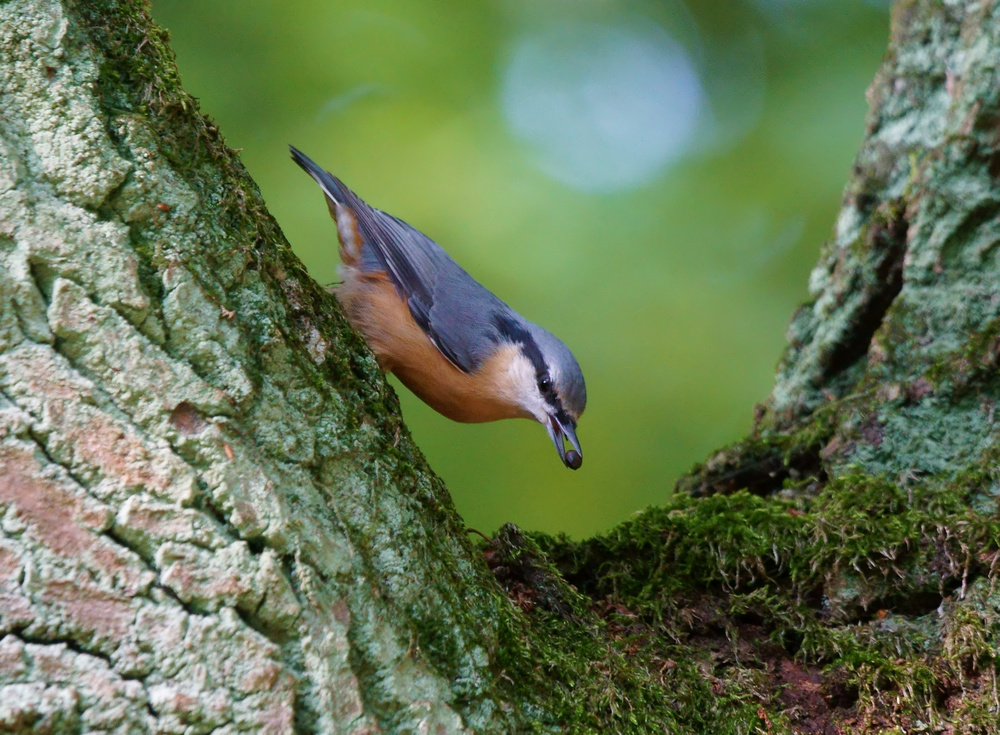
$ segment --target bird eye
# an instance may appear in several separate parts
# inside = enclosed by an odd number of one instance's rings
[[[548,394],[552,389],[552,382],[548,375],[538,380],[538,384],[539,391],[543,394]]]

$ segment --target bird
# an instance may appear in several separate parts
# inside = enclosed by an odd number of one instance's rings
[[[296,148],[289,145],[292,159],[316,181],[323,193],[338,233],[341,283],[333,289],[351,325],[364,336],[383,371],[394,373],[408,389],[441,415],[459,422],[476,423],[512,418],[532,418],[544,426],[564,465],[575,470],[582,466],[582,450],[575,429],[588,399],[581,367],[569,348],[550,332],[526,319],[467,273],[439,244],[402,220],[370,206],[343,183]]]

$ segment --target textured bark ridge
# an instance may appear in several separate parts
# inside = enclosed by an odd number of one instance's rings
[[[751,437],[716,454],[681,481],[677,495],[604,536],[578,543],[506,527],[477,549],[399,419],[397,403],[366,348],[295,259],[235,156],[180,86],[165,38],[137,1],[0,0],[0,731],[169,733],[582,732],[997,732],[1000,598],[993,585],[1000,552],[998,441],[994,405],[1000,397],[1000,10],[995,2],[914,0],[896,5],[889,54],[869,93],[873,110],[834,234],[811,278],[813,300],[795,316],[776,386]]]
[[[163,34],[153,27],[142,4],[10,0],[0,3],[0,646],[0,732],[373,732],[385,729],[457,732],[503,722],[486,667],[509,603],[476,590],[493,582],[465,539],[441,484],[429,472],[399,419],[396,403],[366,349],[345,325],[334,302],[309,279],[265,211],[251,180],[178,84]]]

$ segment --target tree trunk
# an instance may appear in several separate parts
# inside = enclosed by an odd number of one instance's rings
[[[752,435],[684,477],[672,502],[581,544],[504,527],[488,547],[471,543],[446,493],[402,426],[395,397],[337,304],[303,271],[234,154],[181,88],[166,40],[138,1],[2,0],[0,18],[0,732],[26,732],[682,732],[997,731],[1000,595],[992,586],[1000,548],[1000,452],[993,408],[1000,395],[1000,8],[989,2],[917,0],[896,5],[889,54],[870,91],[871,116],[835,232],[810,280],[814,300],[796,315],[776,386]]]

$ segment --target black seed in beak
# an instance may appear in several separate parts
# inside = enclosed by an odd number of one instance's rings
[[[579,443],[575,434],[575,428],[569,420],[561,422],[554,416],[550,416],[547,429],[561,459],[566,467],[576,470],[582,465],[582,454],[579,448]],[[567,449],[566,443],[571,443],[572,447]]]

